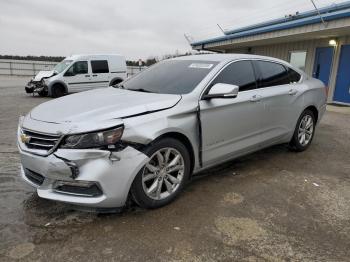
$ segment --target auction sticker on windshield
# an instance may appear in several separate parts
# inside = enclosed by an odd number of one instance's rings
[[[213,64],[196,63],[195,63],[192,64],[188,67],[190,68],[194,68],[207,69],[211,69],[213,66]]]

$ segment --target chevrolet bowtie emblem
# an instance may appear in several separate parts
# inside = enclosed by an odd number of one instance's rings
[[[27,134],[21,134],[20,138],[21,138],[22,143],[29,143],[31,139],[31,137],[26,135]]]

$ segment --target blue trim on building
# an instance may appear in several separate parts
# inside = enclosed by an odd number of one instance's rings
[[[322,22],[319,16],[317,11],[309,11],[307,12],[301,13],[297,16],[293,18],[288,18],[278,19],[250,26],[227,32],[224,36],[222,36],[206,40],[195,42],[190,45],[194,46],[203,45],[227,40],[256,35],[264,33],[272,32],[282,30],[290,29],[302,26],[314,24]],[[323,19],[327,22],[339,19],[344,18],[350,17],[350,0],[341,4],[333,5],[329,7],[325,7],[320,9],[321,14]]]
[[[311,10],[313,11],[308,11],[301,13],[298,14],[298,15],[291,18],[281,18],[249,26],[243,27],[238,29],[230,30],[225,32],[225,35],[228,35],[237,33],[258,28],[288,22],[292,20],[300,19],[312,16],[318,16],[318,14],[317,10]],[[325,7],[319,9],[321,15],[326,13],[333,12],[350,8],[350,1],[346,1],[346,2]]]

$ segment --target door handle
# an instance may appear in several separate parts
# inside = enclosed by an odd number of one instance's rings
[[[85,75],[85,77],[90,77],[90,75]]]
[[[293,96],[297,94],[299,92],[295,89],[290,89],[288,93],[289,95]]]
[[[250,100],[252,102],[257,102],[261,101],[261,98],[263,98],[259,95],[255,95],[251,97]]]
[[[93,77],[97,77],[97,75],[92,75]]]

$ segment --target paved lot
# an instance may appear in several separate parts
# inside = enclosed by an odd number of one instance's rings
[[[121,214],[101,215],[76,211],[66,205],[39,199],[33,190],[19,179],[19,157],[16,150],[16,130],[18,115],[27,113],[31,108],[49,99],[27,96],[23,91],[23,85],[26,79],[12,80],[0,79],[0,261],[14,261],[18,258],[27,261],[218,261],[350,261],[350,115],[348,109],[328,111],[317,131],[313,144],[307,152],[297,154],[290,152],[283,146],[277,146],[209,170],[190,184],[176,202],[161,209],[150,211],[132,208]]]

